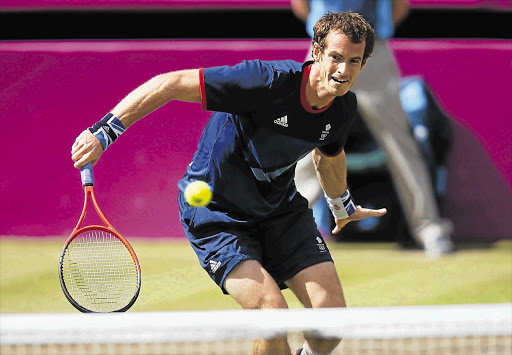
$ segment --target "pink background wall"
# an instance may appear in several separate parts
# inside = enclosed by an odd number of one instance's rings
[[[6,9],[19,11],[20,10],[40,10],[71,9],[75,10],[80,9],[168,9],[176,10],[185,9],[194,9],[194,10],[206,8],[210,9],[234,9],[239,8],[254,9],[263,8],[267,9],[290,8],[290,0],[86,0],[88,1],[80,0],[0,0],[0,6]]]
[[[81,210],[83,198],[78,169],[73,169],[70,150],[75,137],[86,127],[96,122],[131,90],[154,75],[171,70],[236,63],[244,59],[303,59],[310,42],[303,40],[265,41],[261,40],[241,41],[218,40],[163,41],[0,42],[0,69],[2,76],[0,83],[0,235],[65,236],[71,232]],[[416,41],[396,40],[392,45],[404,75],[422,74],[439,99],[442,106],[453,119],[456,139],[449,166],[448,197],[443,213],[455,222],[456,238],[479,239],[512,238],[512,141],[512,86],[512,45],[510,41],[458,41],[428,40]],[[176,184],[190,160],[209,113],[201,111],[200,104],[173,102],[156,111],[129,129],[104,155],[95,169],[96,195],[106,215],[119,230],[128,237],[184,237],[178,217]]]

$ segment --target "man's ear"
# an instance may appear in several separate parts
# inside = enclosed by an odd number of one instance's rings
[[[319,61],[320,59],[320,48],[318,44],[319,43],[314,43],[312,53],[314,61]]]

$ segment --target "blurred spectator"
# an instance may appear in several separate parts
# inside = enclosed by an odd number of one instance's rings
[[[294,14],[305,23],[307,33],[312,37],[314,24],[324,13],[331,12],[354,11],[362,14],[375,27],[377,38],[373,54],[360,74],[357,82],[352,88],[358,99],[358,110],[381,149],[385,152],[387,164],[412,236],[424,249],[428,257],[435,258],[454,250],[451,239],[452,225],[449,221],[441,219],[434,191],[428,169],[412,133],[410,120],[400,104],[400,77],[393,53],[388,46],[387,40],[391,38],[397,25],[407,16],[409,9],[409,0],[291,0],[291,7]],[[297,188],[309,201],[311,206],[323,197],[310,156],[307,156],[297,164],[296,178]],[[326,230],[319,222],[319,228]],[[310,50],[306,59],[311,58]]]

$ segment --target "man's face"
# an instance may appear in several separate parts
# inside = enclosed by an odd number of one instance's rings
[[[324,89],[332,96],[341,96],[346,94],[352,86],[363,67],[362,61],[365,48],[365,41],[357,44],[353,43],[345,34],[338,32],[331,32],[327,37],[327,45],[323,52],[316,48],[314,50],[314,60],[320,64],[320,86]]]

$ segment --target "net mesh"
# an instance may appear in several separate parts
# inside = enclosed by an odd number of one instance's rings
[[[111,314],[47,314],[1,315],[1,354],[243,354],[251,354],[252,340],[261,338],[287,337],[292,349],[301,347],[304,341],[304,335],[320,338],[344,338],[332,354],[465,354],[512,354],[512,304],[503,304],[360,308],[336,309],[250,310],[219,311],[131,313]]]
[[[128,305],[137,292],[140,285],[138,268],[130,252],[120,239],[107,230],[96,228],[86,230],[75,237],[69,244],[62,257],[61,270],[62,279],[70,296],[79,304],[90,311],[99,312],[110,312],[118,310]]]

